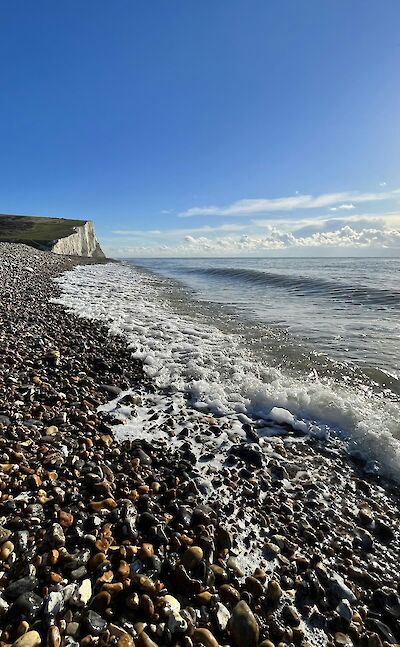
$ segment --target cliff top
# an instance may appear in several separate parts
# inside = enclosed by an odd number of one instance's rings
[[[76,227],[84,225],[87,221],[85,220],[58,218],[54,218],[31,216],[24,216],[0,214],[0,241],[7,242],[36,242],[41,244],[63,238],[74,233]]]

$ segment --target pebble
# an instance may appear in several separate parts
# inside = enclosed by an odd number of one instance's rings
[[[40,635],[37,631],[33,630],[34,631],[29,631],[18,638],[12,645],[12,647],[39,647],[41,644],[41,639]]]
[[[275,580],[270,580],[268,583],[266,595],[267,600],[273,604],[277,604],[279,601],[282,595],[282,589],[279,583]]]
[[[250,608],[244,601],[240,601],[233,609],[230,626],[230,632],[234,643],[236,647],[242,647],[245,645],[248,647],[257,647],[259,636],[259,626]]]
[[[26,620],[31,624],[39,614],[43,606],[43,599],[38,595],[30,591],[21,594],[12,605],[9,612],[11,617],[17,620]]]
[[[237,428],[233,419],[207,417],[154,388],[122,338],[111,336],[104,325],[77,318],[49,300],[59,290],[51,279],[58,272],[73,267],[75,261],[16,246],[14,253],[0,242],[0,402],[0,565],[0,628],[3,646],[24,640],[22,647],[37,647],[41,638],[48,647],[176,647],[231,645],[235,647],[307,647],[316,637],[331,646],[381,647],[400,642],[399,618],[398,533],[399,502],[395,491],[373,476],[366,480],[345,458],[337,439],[299,439],[288,424],[281,439],[271,434],[266,442],[260,430],[264,427],[243,415]],[[154,397],[151,415],[155,438],[115,441],[115,424],[140,407],[149,408],[149,397]],[[212,466],[220,444],[233,447],[221,469]],[[26,274],[27,255],[36,272]],[[97,407],[108,402],[113,412]]]
[[[65,545],[65,535],[62,526],[58,523],[54,523],[51,527],[48,534],[48,540],[50,544],[56,548],[61,547]]]
[[[92,584],[90,579],[84,579],[74,595],[73,598],[74,603],[84,607],[88,602],[92,596]]]
[[[200,644],[206,647],[219,647],[219,643],[213,635],[208,629],[204,628],[199,628],[194,631],[192,636],[194,644]]]
[[[85,617],[85,621],[84,621],[86,629],[94,636],[99,636],[106,629],[107,625],[107,621],[99,614],[94,611],[88,611]]]
[[[337,604],[342,600],[347,600],[351,603],[354,603],[356,601],[356,597],[349,587],[345,583],[342,577],[337,574],[334,574],[329,583],[329,593],[336,603]]]
[[[191,570],[195,567],[197,563],[203,559],[203,551],[200,547],[196,546],[188,547],[182,557],[182,564],[186,569]]]

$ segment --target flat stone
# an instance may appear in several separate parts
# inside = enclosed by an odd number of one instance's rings
[[[12,647],[38,647],[41,643],[41,637],[37,631],[28,631],[28,632],[19,637],[12,645]]]
[[[5,591],[6,598],[14,599],[18,598],[20,595],[26,592],[33,591],[37,587],[38,583],[37,578],[31,576],[27,576],[9,584]]]
[[[66,633],[67,635],[72,637],[76,637],[79,631],[79,626],[80,626],[78,622],[69,622],[67,625],[66,629]]]

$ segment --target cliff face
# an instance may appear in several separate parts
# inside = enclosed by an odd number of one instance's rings
[[[104,258],[105,256],[97,240],[92,221],[57,218],[52,218],[33,216],[23,216],[0,214],[0,242],[23,243],[43,250],[50,251],[57,254]]]
[[[82,256],[100,258],[106,258],[97,240],[92,221],[87,221],[83,225],[75,227],[74,233],[59,239],[50,247],[50,251],[57,254]]]

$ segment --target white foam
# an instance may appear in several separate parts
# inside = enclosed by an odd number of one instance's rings
[[[259,361],[243,346],[240,336],[227,334],[214,325],[183,316],[174,311],[160,289],[159,281],[129,265],[107,264],[78,267],[60,278],[63,294],[58,301],[80,315],[106,322],[112,333],[124,333],[134,350],[134,356],[143,360],[145,373],[161,388],[168,388],[189,397],[193,407],[220,416],[236,416],[241,413],[248,417],[288,424],[303,431],[315,432],[321,436],[332,429],[348,437],[352,445],[370,457],[379,461],[381,473],[400,480],[400,407],[398,403],[348,385],[320,381],[318,377],[299,379]]]

